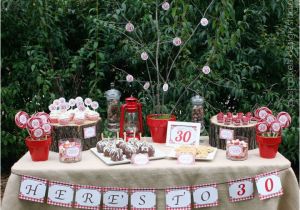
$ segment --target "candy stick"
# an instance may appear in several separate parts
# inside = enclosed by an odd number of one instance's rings
[[[117,131],[117,141],[119,138],[119,131]]]
[[[101,139],[104,140],[104,136],[102,132],[101,135]]]
[[[139,135],[141,141],[142,139],[142,133],[140,131]]]
[[[136,129],[134,127],[134,135],[133,136],[135,140],[136,137]]]
[[[126,142],[126,136],[127,138],[126,133],[126,132],[124,132],[124,139]]]

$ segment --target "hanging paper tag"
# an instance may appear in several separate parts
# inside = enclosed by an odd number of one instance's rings
[[[137,165],[145,165],[149,163],[149,158],[148,154],[144,154],[140,153],[141,154],[136,154],[132,155],[131,162],[132,164]]]
[[[46,191],[47,185],[47,181],[44,179],[37,178],[29,176],[22,176],[21,179],[21,183],[19,195],[19,199],[32,201],[42,203],[44,202]]]
[[[246,179],[242,179],[234,180],[230,181],[228,185],[229,185],[229,195],[230,199],[228,199],[232,202],[237,202],[252,199],[254,198],[254,191],[252,178],[244,178]]]
[[[181,153],[177,155],[177,163],[185,165],[190,165],[195,164],[195,156],[191,153]]]
[[[156,208],[156,198],[155,189],[132,189],[131,192],[131,210],[155,210]]]
[[[228,129],[220,128],[219,134],[219,138],[221,139],[230,140],[234,139],[234,130]]]
[[[96,136],[96,126],[90,126],[92,127],[87,127],[83,129],[84,133],[84,139],[91,138]]]
[[[279,176],[277,171],[273,171],[275,172],[270,172],[258,175],[255,178],[257,188],[259,195],[260,200],[268,199],[273,197],[277,197],[283,195],[283,190]]]
[[[47,204],[64,207],[72,207],[74,191],[75,187],[74,185],[61,182],[57,182],[54,181],[50,182],[49,183],[48,195]]]
[[[193,194],[194,208],[198,208],[209,207],[217,206],[219,205],[218,198],[218,194],[217,185],[215,184],[206,184],[202,185],[192,186]]]
[[[167,131],[166,144],[167,146],[188,145],[199,145],[200,136],[201,124],[199,123],[178,122],[176,121],[169,121],[168,124]]]
[[[128,208],[128,189],[126,188],[108,188],[110,187],[102,189],[104,190],[103,199],[103,209],[110,209],[123,210],[127,210]]]
[[[191,198],[190,187],[186,186],[187,187],[183,186],[181,187],[173,188],[169,188],[165,189],[166,193],[166,209],[171,210],[182,210],[182,209],[186,210],[190,210],[191,208]]]
[[[97,210],[100,208],[101,196],[101,188],[95,186],[77,185],[76,187],[76,191],[75,202],[74,207],[77,208],[84,209]]]

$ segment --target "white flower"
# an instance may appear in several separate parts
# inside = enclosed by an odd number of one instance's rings
[[[167,2],[164,2],[162,5],[162,9],[167,10],[165,11],[169,10],[170,6],[171,5]]]
[[[126,77],[126,81],[129,82],[133,82],[134,78],[131,74],[128,74]]]
[[[209,66],[205,66],[202,68],[202,72],[205,74],[209,74],[211,70]]]
[[[92,101],[92,99],[90,98],[86,98],[84,101],[84,102],[87,106],[91,105]]]
[[[58,99],[61,104],[66,102],[66,99],[63,97],[62,97]]]
[[[99,105],[97,101],[93,101],[91,104],[91,107],[95,110],[99,108]]]
[[[208,21],[207,18],[202,18],[200,21],[201,25],[203,26],[207,26],[208,25]]]
[[[142,54],[141,52],[141,59],[145,61],[150,57],[148,56],[147,52],[143,52]]]
[[[150,85],[150,83],[149,82],[145,82],[144,87],[143,85],[144,90],[145,90],[149,89]]]
[[[169,86],[168,85],[167,83],[164,83],[163,88],[164,93],[165,92],[168,91]]]
[[[55,99],[53,102],[53,103],[55,106],[59,106],[60,103],[58,99]]]
[[[134,31],[134,25],[132,23],[128,22],[125,27],[126,31],[130,32]]]
[[[80,97],[76,97],[75,99],[76,103],[79,102],[83,102],[83,98],[79,96]]]
[[[182,42],[181,38],[177,37],[176,36],[173,40],[173,44],[176,46],[180,46],[182,43]]]
[[[50,104],[52,105],[48,105],[50,106],[48,107],[51,112],[55,110],[56,110],[56,106],[54,104]]]

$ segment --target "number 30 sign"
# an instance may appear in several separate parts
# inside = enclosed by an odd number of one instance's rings
[[[168,146],[185,145],[192,145],[199,144],[200,134],[201,124],[199,123],[177,122],[179,121],[170,121],[168,122],[167,135],[166,143]]]

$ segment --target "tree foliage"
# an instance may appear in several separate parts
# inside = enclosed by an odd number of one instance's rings
[[[131,94],[139,98],[143,105],[144,116],[153,111],[150,91],[144,91],[141,85],[135,82],[129,84],[125,80],[125,74],[114,67],[122,68],[141,81],[148,81],[147,64],[150,70],[150,76],[154,77],[155,72],[151,63],[146,64],[139,56],[146,48],[150,55],[155,52],[156,32],[153,23],[155,16],[155,0],[135,0],[111,1],[95,0],[89,1],[67,0],[2,0],[2,31],[1,35],[2,47],[2,104],[2,132],[2,160],[8,160],[8,165],[12,163],[26,151],[24,143],[25,134],[14,126],[14,116],[18,110],[24,110],[30,113],[45,110],[53,99],[63,96],[67,98],[79,96],[95,98],[100,102],[100,112],[103,118],[107,117],[104,93],[109,87],[110,82],[115,82],[117,87],[122,93],[122,100]],[[293,123],[291,127],[285,131],[280,151],[294,163],[299,162],[298,93],[299,85],[297,80],[298,72],[298,9],[297,1],[285,0],[281,1],[269,0],[256,1],[246,0],[215,1],[206,14],[210,24],[206,27],[200,27],[179,56],[170,76],[169,91],[164,94],[164,113],[173,109],[178,98],[183,95],[175,111],[179,120],[190,120],[190,97],[197,93],[205,97],[205,116],[207,129],[209,117],[220,111],[246,112],[264,105],[277,112],[286,111],[291,114]],[[163,43],[159,56],[162,76],[166,77],[166,67],[170,66],[167,58],[174,57],[178,51],[170,42],[175,36],[181,37],[183,41],[187,39],[195,25],[199,23],[205,9],[211,1],[181,0],[173,0],[169,11],[159,10],[159,24]],[[129,20],[137,27],[133,35],[126,33],[124,27]],[[209,65],[212,71],[207,76],[200,72],[205,63]],[[184,90],[199,73],[199,79],[190,86],[188,91]],[[139,46],[130,37],[144,44]]]

